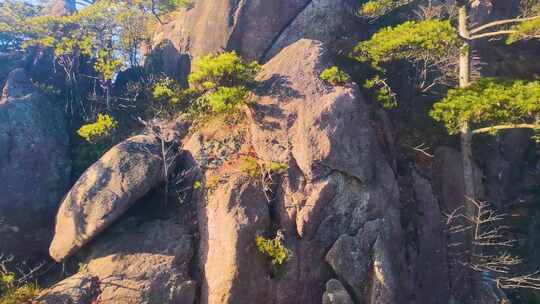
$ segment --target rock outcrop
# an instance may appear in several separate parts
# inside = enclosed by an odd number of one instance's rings
[[[322,304],[354,304],[350,296],[341,283],[338,280],[332,279],[327,282],[326,286],[326,290],[323,296]]]
[[[15,255],[19,259],[35,262],[47,256],[47,248],[52,236],[54,215],[59,202],[69,186],[70,170],[69,147],[69,137],[67,133],[67,123],[62,109],[62,105],[51,101],[34,86],[24,70],[16,69],[9,74],[0,101],[0,253]]]
[[[179,219],[159,220],[143,223],[135,218],[127,218],[109,231],[105,236],[98,239],[93,245],[79,273],[67,278],[42,292],[36,302],[42,304],[76,303],[81,304],[104,303],[131,304],[151,303],[170,304],[193,304],[197,293],[197,284],[191,277],[192,262],[194,251],[193,222],[187,216],[182,216],[183,222],[179,223]]]
[[[341,38],[348,29],[358,28],[358,18],[354,17],[352,7],[357,4],[351,0],[330,1],[326,0],[281,0],[275,1],[253,0],[244,1],[212,0],[202,0],[193,2],[193,7],[184,9],[172,15],[173,20],[157,27],[152,43],[152,47],[161,45],[151,59],[169,63],[164,65],[167,71],[174,72],[189,72],[189,57],[196,57],[225,50],[237,52],[249,60],[267,60],[285,47],[302,38],[308,38],[328,42],[334,41]],[[169,75],[183,79],[182,75]]]
[[[247,175],[242,174],[231,177],[225,185],[220,185],[217,189],[207,196],[205,203],[199,206],[199,210],[201,242],[199,255],[200,255],[203,279],[201,293],[201,303],[272,303],[269,291],[265,286],[270,285],[268,271],[264,260],[257,251],[255,244],[254,237],[267,231],[270,227],[270,218],[268,204],[262,189],[253,183]]]
[[[140,135],[128,139],[117,145],[110,150],[88,169],[84,173],[66,196],[57,213],[55,235],[50,248],[50,254],[53,259],[60,261],[73,254],[116,220],[131,206],[146,193],[153,188],[166,180],[160,140],[155,135]]]
[[[346,263],[349,252],[337,252],[330,263],[325,260],[329,250],[343,238],[352,238],[357,242],[364,238],[373,239],[365,248],[366,255],[358,257],[360,264],[365,265],[364,280],[376,287],[354,295],[356,301],[363,303],[400,303],[400,297],[406,293],[401,283],[406,274],[401,272],[400,248],[401,244],[396,180],[391,169],[382,153],[370,123],[368,107],[354,84],[333,87],[318,78],[321,71],[332,65],[332,58],[319,41],[301,40],[287,47],[264,66],[259,77],[258,99],[240,132],[199,130],[186,139],[183,147],[194,159],[206,177],[206,189],[198,200],[199,223],[201,235],[200,251],[202,275],[201,304],[230,303],[320,303],[327,288],[327,282],[335,277],[346,278],[340,267],[332,269],[333,263]],[[289,260],[277,271],[264,262],[263,255],[255,251],[254,245],[256,235],[272,236],[277,233],[282,234],[284,244],[292,253]],[[253,155],[258,159],[287,165],[287,172],[268,186],[240,171],[241,155]],[[341,280],[349,288],[356,282]],[[369,229],[371,223],[379,223],[376,229]],[[327,296],[331,294],[335,284],[330,285]],[[221,136],[217,141],[215,132],[222,132]],[[232,145],[229,139],[239,137]],[[216,181],[215,176],[226,172]],[[212,147],[221,147],[215,152]]]

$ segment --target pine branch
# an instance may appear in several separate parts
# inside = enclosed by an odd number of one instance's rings
[[[500,125],[488,127],[477,129],[472,132],[474,134],[478,134],[487,133],[495,131],[513,129],[527,129],[540,130],[540,124],[508,124],[506,125]]]
[[[471,34],[475,34],[490,28],[503,25],[528,21],[533,20],[540,18],[540,16],[533,16],[535,17],[521,18],[517,18],[509,19],[494,21],[478,27],[471,30],[470,31]]]

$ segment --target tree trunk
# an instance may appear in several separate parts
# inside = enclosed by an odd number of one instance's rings
[[[472,146],[472,140],[473,134],[469,122],[466,121],[461,124],[461,146],[463,173],[464,191],[464,201],[466,216],[473,218],[476,212],[475,206],[470,200],[476,200],[474,168],[474,164]],[[470,34],[468,24],[468,8],[466,3],[459,7],[458,14],[458,28],[462,41],[459,58],[459,88],[465,88],[470,85],[471,71],[471,51]],[[471,270],[470,274],[471,278],[470,284],[471,298],[471,303],[479,299],[480,289],[482,285],[480,276]],[[467,249],[470,253],[468,263],[474,263],[475,247],[473,244],[473,232],[466,236]]]

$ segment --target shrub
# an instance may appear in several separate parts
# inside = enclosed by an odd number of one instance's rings
[[[185,110],[191,119],[195,121],[204,121],[217,114],[236,114],[239,106],[249,103],[250,90],[254,86],[256,74],[260,71],[260,65],[255,62],[247,63],[234,52],[209,55],[195,59],[193,63],[193,71],[188,77],[189,89],[183,89],[175,82],[169,79],[162,80],[154,86],[152,94],[155,100],[161,103],[162,112],[174,113]]]
[[[14,273],[0,271],[0,304],[17,304],[28,303],[37,296],[40,290],[37,284],[33,283],[26,283],[19,286],[16,282]]]
[[[240,162],[239,169],[253,178],[259,178],[264,175],[278,174],[286,172],[288,169],[288,165],[284,163],[271,161],[260,161],[254,157],[250,156],[243,156]]]
[[[256,246],[259,252],[269,258],[273,266],[280,266],[284,264],[290,257],[291,253],[283,244],[283,238],[281,234],[277,234],[275,238],[269,239],[259,235],[255,239]]]
[[[247,63],[239,56],[234,52],[229,52],[216,55],[208,55],[195,59],[193,65],[193,72],[189,75],[188,80],[190,87],[200,92],[206,91],[220,87],[228,87],[245,86],[254,82],[256,74],[260,71],[261,66],[256,62]]]
[[[221,113],[232,112],[237,109],[238,106],[248,101],[248,90],[244,87],[239,86],[237,87],[220,87],[214,92],[208,94],[204,97],[209,107],[211,112],[216,113]]]
[[[114,118],[107,114],[98,114],[97,122],[86,124],[81,126],[77,133],[88,142],[94,143],[103,138],[110,136],[118,124]]]
[[[326,69],[320,74],[320,78],[325,81],[335,86],[336,85],[344,84],[350,80],[350,78],[348,74],[338,68],[337,66],[333,66],[333,67]]]

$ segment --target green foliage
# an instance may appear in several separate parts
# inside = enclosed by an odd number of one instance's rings
[[[219,87],[213,92],[207,94],[203,97],[208,105],[212,113],[220,113],[231,112],[237,109],[239,105],[247,102],[249,93],[248,89],[242,86],[238,86],[236,87]]]
[[[255,62],[247,63],[234,52],[213,55],[208,55],[194,60],[193,71],[188,77],[189,89],[182,89],[178,83],[168,79],[158,82],[153,89],[153,96],[155,100],[166,105],[166,109],[169,113],[185,109],[187,114],[194,120],[208,120],[209,116],[214,116],[222,114],[233,114],[237,112],[239,107],[250,102],[250,89],[255,85],[255,76],[260,70],[260,65]]]
[[[389,109],[397,106],[396,96],[395,95],[385,81],[378,76],[374,76],[376,77],[369,79],[364,82],[364,87],[374,93],[374,98],[381,103],[384,107]]]
[[[254,157],[250,156],[243,156],[240,160],[239,167],[240,171],[244,172],[253,178],[259,178],[266,174],[280,174],[285,173],[288,169],[288,165],[284,163],[272,161],[261,161]]]
[[[40,289],[37,284],[28,283],[22,286],[14,288],[10,288],[5,291],[5,293],[0,293],[0,304],[18,304],[29,303],[35,298],[39,295]]]
[[[97,120],[95,122],[86,124],[80,127],[77,133],[89,143],[95,143],[100,140],[111,135],[118,125],[118,124],[114,118],[107,114],[98,114]]]
[[[27,38],[29,33],[23,25],[26,19],[39,16],[43,8],[41,5],[36,5],[21,1],[6,0],[1,2],[0,3],[0,52],[16,51],[21,49],[23,43]]]
[[[347,83],[350,79],[350,76],[336,66],[335,66],[328,68],[321,72],[320,77],[323,80],[335,86],[335,85],[339,85]]]
[[[17,304],[28,303],[38,295],[40,290],[37,284],[32,283],[28,283],[20,285],[17,284],[15,275],[12,273],[6,273],[0,270],[0,304]]]
[[[425,58],[430,58],[434,61],[447,55],[450,49],[458,47],[458,34],[448,20],[426,20],[421,22],[413,21],[408,21],[397,26],[384,28],[372,36],[370,40],[359,43],[355,48],[356,59],[362,62],[371,62],[374,67],[379,68],[380,64],[397,60],[425,60]]]
[[[360,9],[359,13],[363,16],[371,18],[377,18],[382,16],[386,14],[395,9],[412,2],[412,0],[372,0],[363,4]]]
[[[443,122],[446,126],[450,134],[454,134],[459,133],[461,125],[465,122],[470,122],[478,126],[490,126],[496,124],[511,124],[529,122],[540,115],[540,81],[532,81],[514,80],[494,78],[483,78],[467,88],[455,89],[450,90],[446,98],[435,104],[430,114],[435,120]]]
[[[506,41],[509,44],[522,40],[528,39],[536,37],[536,38],[540,37],[540,18],[535,19],[519,23],[511,28],[510,30],[515,32],[509,35]]]
[[[190,87],[200,92],[204,92],[220,87],[226,87],[245,86],[253,83],[256,75],[260,70],[260,65],[256,62],[247,63],[243,61],[241,57],[234,52],[229,52],[216,55],[208,55],[195,59],[193,65],[193,71],[189,76],[188,80]]]
[[[283,243],[283,239],[279,233],[274,239],[268,239],[262,236],[256,236],[255,241],[258,251],[265,256],[270,259],[272,265],[277,266],[281,266],[290,258],[291,254],[290,250],[285,247]]]

